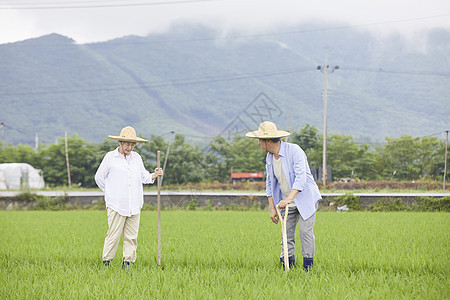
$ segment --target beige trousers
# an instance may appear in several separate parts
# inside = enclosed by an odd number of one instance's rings
[[[108,229],[104,244],[103,253],[103,261],[111,261],[115,256],[122,233],[123,235],[123,261],[131,262],[135,263],[136,257],[137,241],[140,217],[140,213],[129,217],[123,216],[110,208],[107,208],[108,225]]]

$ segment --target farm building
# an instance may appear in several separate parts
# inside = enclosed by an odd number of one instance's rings
[[[231,173],[230,180],[232,183],[239,182],[243,182],[247,181],[251,182],[258,181],[263,181],[265,176],[264,172],[233,172],[233,168],[231,168]]]
[[[41,170],[33,168],[30,164],[24,163],[4,163],[0,165],[0,190],[11,189],[19,189],[23,187],[28,187],[34,189],[39,189],[44,187],[45,185]]]

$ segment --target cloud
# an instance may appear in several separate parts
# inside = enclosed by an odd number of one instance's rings
[[[450,1],[446,0],[381,0],[373,1],[351,0],[305,0],[228,0],[205,2],[176,3],[165,5],[154,5],[155,1],[137,1],[136,3],[150,4],[143,6],[108,7],[108,3],[114,6],[131,2],[117,0],[109,2],[94,0],[88,5],[101,4],[105,7],[89,8],[41,9],[3,9],[7,7],[24,8],[19,3],[29,3],[29,0],[1,1],[0,4],[0,43],[12,42],[51,33],[59,33],[75,39],[79,43],[102,41],[131,34],[140,35],[166,31],[173,23],[182,21],[195,22],[218,28],[248,32],[260,32],[269,31],[278,26],[294,26],[303,22],[313,21],[318,22],[339,22],[350,25],[373,24],[362,28],[382,33],[395,32],[409,33],[434,27],[450,28]],[[53,0],[53,6],[63,3]]]

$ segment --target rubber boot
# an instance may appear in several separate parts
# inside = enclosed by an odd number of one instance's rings
[[[295,256],[292,256],[288,258],[289,264],[289,268],[291,268],[295,267]],[[283,267],[283,269],[285,269],[284,258],[280,258],[280,261]]]
[[[306,272],[307,272],[312,268],[313,264],[313,262],[314,258],[308,258],[304,257],[303,260],[303,267]]]

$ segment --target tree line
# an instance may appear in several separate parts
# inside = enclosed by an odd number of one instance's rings
[[[407,135],[396,138],[386,138],[386,144],[375,146],[357,142],[352,136],[335,134],[327,136],[327,165],[332,168],[332,180],[338,180],[344,176],[362,180],[416,180],[426,178],[437,180],[443,180],[444,165],[445,142],[434,136],[417,138]],[[265,154],[259,146],[256,140],[237,135],[233,141],[229,142],[220,136],[214,137],[208,147],[204,148],[187,143],[183,135],[175,134],[173,142],[152,134],[148,142],[137,145],[135,150],[142,156],[146,168],[151,172],[156,166],[156,152],[161,150],[161,167],[168,154],[164,178],[164,184],[182,184],[214,181],[229,182],[231,168],[236,172],[258,172],[265,171]],[[58,144],[41,144],[36,152],[30,145],[20,145],[5,144],[0,139],[0,163],[29,163],[34,167],[42,170],[46,184],[50,186],[62,186],[68,184],[64,137],[60,137]],[[68,151],[72,184],[76,184],[83,187],[96,187],[94,175],[104,155],[118,146],[117,141],[106,139],[101,143],[90,143],[75,134],[68,138]],[[298,131],[293,131],[288,141],[300,145],[307,155],[310,166],[322,166],[323,140],[316,127],[307,124]]]

